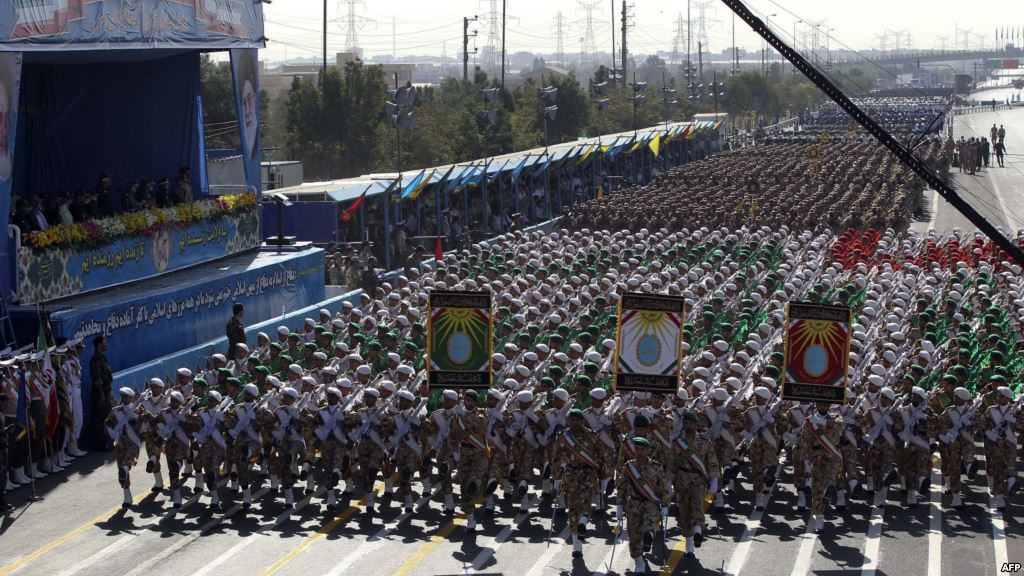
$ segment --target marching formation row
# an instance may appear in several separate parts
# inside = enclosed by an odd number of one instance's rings
[[[298,333],[282,326],[275,341],[261,333],[254,347],[240,344],[231,359],[215,354],[208,372],[179,369],[172,383],[153,378],[144,392],[125,387],[106,424],[116,444],[118,472],[128,506],[138,460],[162,490],[166,463],[173,505],[180,506],[182,485],[190,474],[218,507],[222,478],[250,505],[255,484],[265,481],[290,505],[298,488],[324,487],[327,511],[335,510],[340,492],[366,495],[370,512],[395,500],[411,511],[415,483],[426,493],[440,481],[446,510],[454,512],[456,495],[474,530],[476,502],[490,512],[497,491],[530,507],[529,491],[537,487],[567,511],[576,556],[593,514],[612,506],[629,533],[629,549],[639,572],[646,566],[643,554],[673,506],[690,555],[701,545],[705,509],[725,506],[720,492],[732,489],[742,464],[748,461],[756,507],[763,508],[782,461],[791,467],[800,508],[810,507],[809,527],[819,529],[826,501],[842,508],[850,497],[899,482],[911,507],[929,491],[931,455],[939,452],[949,507],[960,507],[963,476],[976,477],[975,449],[983,450],[992,506],[1001,509],[1016,486],[1021,382],[1024,377],[1021,322],[1024,315],[1020,269],[1003,261],[982,237],[897,235],[893,232],[800,233],[783,229],[609,232],[585,230],[545,235],[514,233],[438,263],[434,270],[411,270],[336,315],[324,310]],[[488,390],[436,390],[425,385],[423,325],[431,290],[489,290],[494,296],[493,382]],[[618,299],[624,292],[668,293],[687,299],[682,382],[672,391],[622,392],[611,387]],[[846,401],[839,406],[781,401],[786,304],[800,301],[840,303],[854,312]],[[374,483],[384,482],[384,499],[377,503]]]

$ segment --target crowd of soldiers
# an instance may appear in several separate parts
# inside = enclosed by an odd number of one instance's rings
[[[848,231],[840,235],[766,227],[754,229],[592,230],[508,234],[420,270],[411,269],[335,313],[323,309],[297,332],[286,326],[236,347],[232,358],[214,354],[207,370],[179,369],[170,382],[154,377],[143,390],[122,387],[105,428],[115,442],[118,479],[128,508],[143,467],[155,491],[169,490],[171,506],[181,506],[183,489],[207,494],[210,507],[219,508],[225,489],[249,509],[256,486],[269,482],[271,496],[292,506],[300,489],[321,499],[332,516],[341,502],[361,497],[367,514],[380,514],[396,504],[414,514],[414,494],[436,495],[444,512],[465,514],[467,530],[475,530],[479,514],[492,514],[499,494],[527,513],[544,497],[567,514],[574,556],[581,556],[583,540],[601,515],[626,532],[635,570],[644,573],[658,531],[675,519],[691,558],[704,541],[705,515],[740,500],[739,477],[753,484],[750,506],[763,511],[779,478],[785,478],[812,530],[822,530],[826,505],[841,509],[854,497],[885,505],[885,490],[899,488],[908,507],[929,496],[933,458],[938,454],[945,504],[956,509],[983,461],[992,508],[1002,510],[1017,484],[1020,387],[1024,377],[1024,284],[1019,267],[1001,260],[999,252],[981,236]],[[485,390],[438,390],[427,387],[424,366],[428,294],[433,290],[489,291],[493,294],[494,348],[491,387]],[[623,391],[612,387],[618,297],[628,291],[684,297],[688,303],[680,384],[675,390]],[[838,405],[781,399],[787,302],[828,302],[851,307],[854,319],[845,402]]]
[[[646,226],[676,230],[705,226],[735,229],[755,223],[776,228],[786,225],[816,231],[828,229],[837,234],[848,228],[868,228],[905,230],[923,208],[922,198],[923,182],[876,142],[833,139],[823,142],[815,138],[808,142],[789,142],[744,148],[673,168],[656,176],[650,184],[632,189],[629,194],[619,194],[589,201],[568,216],[574,228],[591,227],[638,230]],[[952,154],[952,143],[935,136],[924,138],[915,153],[939,174],[946,174]]]

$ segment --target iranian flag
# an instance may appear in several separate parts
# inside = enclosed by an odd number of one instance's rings
[[[53,367],[49,349],[52,338],[51,329],[46,314],[39,313],[40,324],[36,347],[37,351],[43,353],[43,364],[40,376],[44,385],[43,394],[44,403],[46,410],[46,429],[48,437],[52,437],[58,428],[59,420],[59,404],[57,396],[56,373]]]

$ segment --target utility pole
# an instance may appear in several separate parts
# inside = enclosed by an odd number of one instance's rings
[[[469,58],[468,47],[469,35],[468,26],[470,21],[476,22],[479,17],[475,16],[471,18],[464,17],[463,49],[463,78],[464,82],[468,82],[468,66]],[[474,31],[474,38],[476,34]]]
[[[615,75],[616,69],[615,63],[617,51],[616,52],[615,31],[615,9],[614,0],[610,0],[611,4],[611,15],[612,21],[611,25],[612,39],[611,64],[610,76],[612,80],[613,85],[617,83],[617,79]]]
[[[505,85],[505,69],[506,65],[505,44],[506,9],[507,5],[507,0],[502,0],[502,24],[501,47],[501,82],[502,92],[504,95]]]
[[[323,82],[327,69],[327,0],[324,0],[323,7],[323,13],[322,50],[322,54],[323,60],[321,72],[321,82]]]
[[[622,40],[621,59],[621,71],[623,79],[623,82],[625,82],[627,67],[627,56],[628,52],[627,43],[627,38],[628,20],[629,16],[627,7],[626,0],[622,0],[621,25],[621,36]]]

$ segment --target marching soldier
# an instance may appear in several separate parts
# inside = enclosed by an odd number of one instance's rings
[[[364,404],[349,417],[350,439],[356,443],[356,452],[359,466],[358,483],[362,491],[367,494],[366,511],[372,512],[376,493],[374,483],[378,473],[383,470],[387,471],[385,447],[381,434],[381,421],[383,412],[387,409],[387,403],[380,400],[380,392],[374,387],[364,389],[362,400]]]
[[[894,391],[888,387],[883,387],[880,391],[877,404],[871,407],[860,417],[859,428],[864,432],[864,439],[868,447],[865,457],[865,470],[866,482],[870,491],[883,488],[888,485],[893,473],[896,442],[894,434],[895,414],[898,408],[895,403],[896,397]]]
[[[284,387],[281,392],[281,405],[274,410],[264,409],[263,425],[271,428],[271,433],[273,450],[270,461],[278,463],[276,467],[280,476],[281,487],[284,493],[286,508],[292,508],[294,504],[294,487],[296,480],[295,468],[301,455],[305,453],[305,443],[301,435],[300,407],[296,404],[300,394],[294,387]]]
[[[978,431],[985,435],[986,453],[986,474],[990,480],[990,489],[992,497],[992,506],[998,510],[1005,510],[1007,496],[1016,484],[1017,438],[1017,426],[1016,417],[1021,405],[1019,400],[1014,406],[1010,406],[1010,402],[1013,398],[1013,392],[1009,387],[1001,386],[997,388],[996,404],[989,408],[978,422]]]
[[[895,419],[893,428],[903,446],[903,457],[899,464],[900,470],[907,493],[907,505],[912,508],[917,506],[919,495],[927,498],[930,485],[931,458],[931,440],[934,436],[937,425],[937,418],[931,410],[927,392],[922,388],[915,386],[911,389],[910,404],[899,409],[899,417]]]
[[[132,505],[133,500],[130,488],[130,471],[137,461],[142,441],[139,436],[140,418],[135,405],[136,394],[134,390],[128,387],[121,387],[119,391],[121,404],[115,408],[111,410],[104,424],[104,428],[113,441],[115,448],[116,464],[118,468],[118,479],[123,491],[123,498],[122,507],[126,509]]]
[[[781,404],[781,399],[776,400],[771,406],[766,405],[772,394],[767,387],[759,386],[753,389],[754,404],[742,414],[745,420],[744,439],[741,443],[746,445],[750,461],[751,479],[755,496],[755,508],[759,511],[764,510],[767,500],[768,490],[775,482],[775,467],[778,462],[779,444],[776,434],[775,414]]]
[[[426,405],[427,398],[422,398],[417,406],[412,404],[416,399],[414,394],[407,390],[401,390],[396,395],[398,399],[397,407],[392,406],[390,418],[383,423],[382,432],[390,434],[388,443],[389,459],[394,470],[399,476],[399,494],[402,498],[406,513],[411,513],[413,509],[411,486],[412,478],[416,471],[420,469],[420,462],[423,458],[422,447],[420,440],[421,414]]]
[[[507,480],[510,461],[509,449],[510,439],[506,432],[505,408],[508,398],[499,390],[493,388],[488,391],[487,406],[486,410],[487,418],[485,433],[490,450],[488,469],[488,477],[485,489],[485,511],[490,515],[494,510],[494,499],[493,495],[500,484],[507,498],[512,492]]]
[[[163,381],[157,377],[149,380],[149,389],[143,393],[141,401],[137,407],[139,411],[141,427],[147,456],[146,472],[154,475],[154,485],[152,490],[155,494],[164,488],[160,459],[162,440],[157,432],[158,416],[169,404],[167,395],[164,394],[165,386]]]
[[[220,507],[220,500],[218,488],[218,473],[225,460],[227,452],[227,445],[224,433],[224,426],[226,411],[230,409],[233,404],[233,399],[226,399],[217,391],[207,392],[208,401],[207,406],[199,411],[200,428],[193,436],[199,447],[196,468],[197,472],[203,471],[202,479],[211,495],[210,508],[218,511]]]
[[[462,399],[463,403],[461,407],[455,409],[452,417],[451,428],[448,438],[449,450],[456,465],[456,472],[460,482],[460,504],[464,513],[468,519],[466,526],[466,531],[473,532],[477,526],[473,508],[474,501],[483,488],[485,475],[488,468],[488,449],[486,437],[487,416],[478,408],[479,396],[476,390],[468,389],[463,392]]]
[[[953,393],[954,399],[952,405],[945,409],[940,418],[940,440],[943,445],[941,459],[944,487],[951,496],[951,507],[958,509],[962,507],[961,491],[962,483],[962,475],[965,471],[969,477],[973,477],[973,459],[974,443],[972,422],[977,405],[968,409],[966,402],[972,398],[970,392],[962,387],[957,387]]]
[[[683,535],[686,539],[686,557],[694,558],[694,548],[699,548],[703,540],[704,517],[706,496],[717,494],[720,471],[715,450],[712,443],[704,436],[697,433],[699,419],[695,413],[688,411],[682,415],[683,423],[682,433],[673,439],[673,450],[667,460],[672,462],[669,471],[675,476],[672,483],[679,512],[678,524]]]
[[[553,442],[551,464],[556,481],[556,493],[564,495],[568,517],[568,524],[573,543],[573,558],[582,558],[582,544],[579,538],[586,535],[589,507],[599,480],[599,472],[605,464],[599,441],[595,433],[585,427],[586,419],[582,410],[575,408],[570,410],[567,428],[562,429]]]
[[[175,509],[181,508],[181,478],[180,474],[183,463],[187,457],[190,444],[189,434],[194,426],[194,420],[190,413],[191,407],[184,404],[184,398],[180,391],[174,391],[169,394],[169,405],[160,412],[155,420],[156,432],[161,442],[168,466],[169,484],[172,495],[172,504]]]
[[[249,384],[244,387],[243,394],[243,402],[236,404],[228,415],[225,426],[228,431],[234,458],[234,464],[239,483],[242,489],[243,503],[243,509],[248,509],[251,505],[251,470],[252,462],[260,460],[262,453],[262,439],[258,431],[261,405],[257,405],[256,400],[261,396],[255,384]]]
[[[537,405],[533,393],[528,390],[521,390],[516,396],[517,406],[510,411],[506,425],[506,432],[510,439],[510,451],[512,455],[513,463],[514,480],[517,484],[515,490],[515,496],[521,499],[521,508],[524,512],[528,507],[527,490],[533,475],[535,454],[541,446],[539,439],[545,428],[547,420],[535,413]]]
[[[346,453],[348,441],[344,427],[346,416],[343,408],[340,404],[342,397],[342,393],[336,386],[331,386],[326,389],[326,397],[327,405],[316,411],[316,415],[314,432],[318,442],[327,491],[326,511],[333,513],[336,507],[336,499],[335,488],[343,477],[348,477]]]
[[[837,474],[842,463],[842,455],[837,445],[840,434],[841,426],[835,415],[830,412],[830,404],[826,402],[816,402],[814,411],[806,416],[798,441],[811,466],[811,519],[809,524],[816,533],[823,529],[823,509],[826,490],[835,485]]]
[[[811,404],[806,402],[794,402],[786,412],[785,416],[780,424],[780,430],[785,440],[785,446],[790,452],[788,460],[793,464],[794,486],[798,496],[797,501],[797,507],[800,512],[806,509],[807,475],[808,471],[807,466],[808,455],[805,449],[805,445],[799,441],[803,427],[812,409]]]
[[[616,477],[616,490],[619,500],[616,512],[616,521],[620,527],[624,517],[626,521],[630,555],[634,563],[634,573],[642,574],[647,572],[647,564],[643,554],[653,549],[654,533],[659,527],[663,528],[671,497],[667,484],[666,474],[661,464],[649,457],[652,443],[645,437],[636,437],[630,440],[636,454],[624,462]]]

